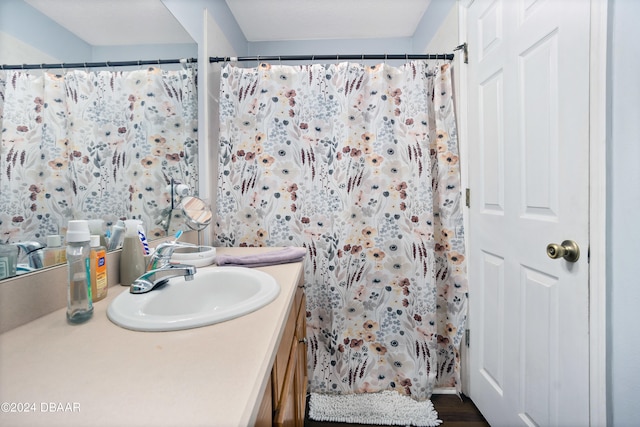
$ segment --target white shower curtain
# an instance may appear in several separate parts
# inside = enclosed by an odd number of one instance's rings
[[[0,152],[0,242],[38,240],[44,243],[45,235],[63,234],[70,219],[102,218],[109,224],[124,218],[142,219],[150,236],[164,236],[164,229],[156,223],[170,203],[167,182],[171,177],[197,189],[197,94],[195,69],[189,68],[173,71],[150,67],[144,69],[129,71],[99,71],[71,70],[58,73],[14,71],[0,71],[0,122],[2,129]]]
[[[467,289],[459,178],[459,163],[451,81],[450,65],[414,61],[397,68],[383,63],[374,67],[353,63],[295,66],[261,64],[258,68],[245,69],[230,65],[223,67],[220,96],[220,169],[215,244],[223,246],[305,246],[308,255],[304,264],[307,307],[310,391],[318,394],[345,394],[395,391],[421,402],[429,398],[435,385],[459,388],[459,347],[466,317]]]

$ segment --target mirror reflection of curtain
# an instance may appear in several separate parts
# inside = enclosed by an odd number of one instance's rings
[[[312,392],[345,394],[393,390],[418,400],[429,399],[434,386],[459,387],[459,347],[466,319],[467,289],[457,141],[449,64],[431,66],[418,60],[398,68],[383,64],[371,68],[350,62],[333,65],[289,66],[262,64],[256,69],[244,69],[228,65],[223,68],[220,96],[220,167],[215,244],[222,246],[304,246],[308,252],[304,266],[306,283],[310,387]]]
[[[142,219],[150,236],[165,234],[156,223],[163,209],[168,206],[170,197],[166,190],[168,179],[172,177],[197,189],[197,106],[196,71],[190,67],[175,72],[151,67],[133,71],[101,71],[71,70],[59,74],[18,71],[0,71],[0,115],[2,130],[0,169],[0,241],[38,240],[43,242],[48,234],[65,234],[67,220],[102,218],[109,224],[124,218]]]

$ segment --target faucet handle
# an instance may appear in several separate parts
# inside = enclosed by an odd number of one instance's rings
[[[174,241],[164,242],[158,245],[155,250],[154,255],[155,257],[164,259],[167,258],[171,258],[175,249],[183,247],[191,247],[198,246],[193,244],[189,243]]]
[[[193,244],[183,242],[172,241],[168,242],[164,242],[157,245],[154,252],[152,253],[147,266],[147,271],[169,264],[171,258],[175,250],[176,249],[182,247],[189,247],[198,246]]]

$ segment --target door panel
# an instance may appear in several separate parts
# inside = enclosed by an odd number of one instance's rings
[[[474,0],[466,10],[469,51],[468,79],[469,99],[469,179],[472,196],[469,214],[469,264],[471,344],[471,397],[492,426],[589,425],[588,292],[588,238],[589,56],[589,1]],[[584,255],[574,264],[563,259],[553,260],[546,255],[546,244],[561,242],[566,239],[576,240]]]
[[[522,137],[523,153],[522,164],[524,168],[521,196],[522,194],[523,215],[540,220],[557,220],[558,206],[558,188],[556,184],[559,179],[558,146],[558,116],[557,95],[558,91],[557,74],[557,31],[545,37],[519,56],[519,69],[518,84],[522,99]]]

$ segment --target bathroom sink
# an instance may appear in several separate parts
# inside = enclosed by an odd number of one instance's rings
[[[259,309],[274,300],[279,293],[280,287],[273,277],[261,271],[243,267],[208,267],[199,269],[191,281],[185,281],[183,277],[172,278],[163,287],[144,294],[134,294],[124,292],[116,297],[110,304],[107,310],[108,318],[117,325],[128,329],[140,331],[170,331],[201,327],[237,318]]]

